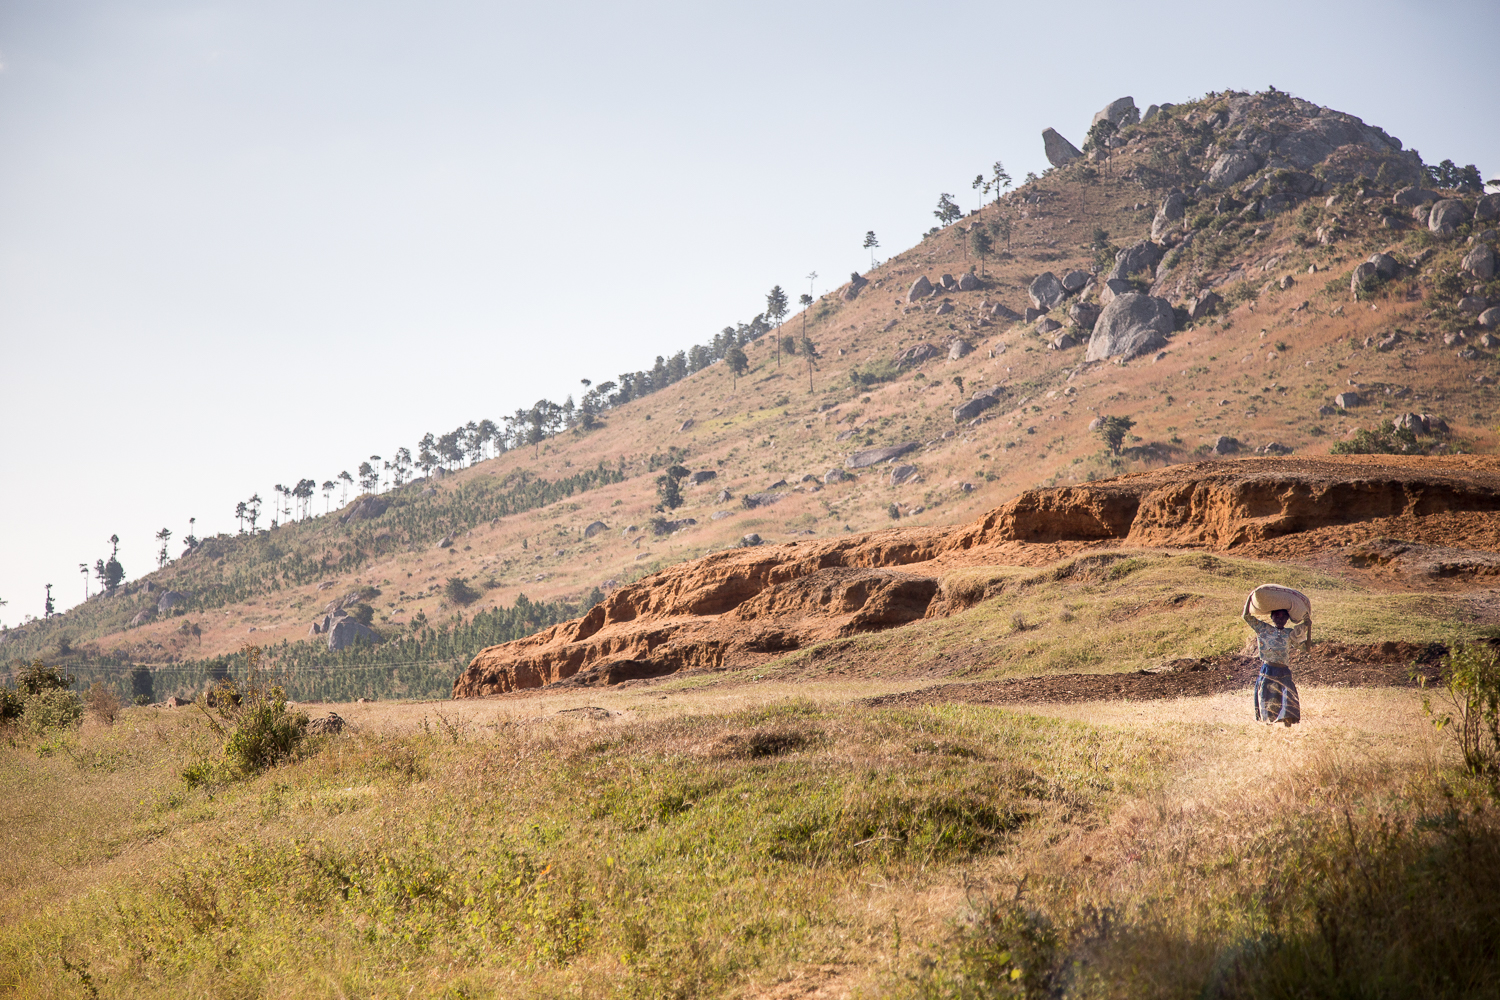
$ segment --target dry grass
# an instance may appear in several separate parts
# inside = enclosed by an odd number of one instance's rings
[[[338,705],[354,727],[302,762],[208,792],[190,792],[176,774],[209,739],[192,711],[127,710],[118,724],[6,749],[0,781],[8,851],[0,910],[0,975],[19,997],[78,995],[88,980],[101,996],[342,996],[427,995],[643,996],[964,995],[945,978],[993,900],[1001,908],[1024,883],[1026,904],[1054,921],[1068,948],[1079,949],[1085,913],[1112,912],[1112,935],[1092,941],[1075,995],[1194,996],[1228,945],[1303,912],[1287,878],[1323,850],[1324,825],[1339,810],[1409,812],[1430,799],[1448,750],[1420,715],[1415,692],[1313,688],[1304,692],[1305,724],[1291,731],[1252,724],[1246,694],[1163,703],[1036,706],[1025,714],[975,706],[872,712],[847,704],[893,687],[869,682],[785,684],[781,682],[667,691],[653,687],[477,702]]]

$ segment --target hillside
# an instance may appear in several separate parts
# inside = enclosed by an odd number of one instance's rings
[[[755,536],[769,543],[841,539],[897,524],[934,530],[971,521],[1027,489],[1072,484],[1223,454],[1326,455],[1335,445],[1429,453],[1492,453],[1496,341],[1481,324],[1500,291],[1482,247],[1493,245],[1497,198],[1453,189],[1429,193],[1419,159],[1374,127],[1275,91],[1207,96],[1120,128],[1107,152],[1075,158],[943,228],[792,316],[780,332],[813,342],[817,355],[778,353],[771,335],[747,342],[748,370],[738,377],[721,361],[536,444],[270,531],[211,539],[190,554],[60,617],[4,633],[0,657],[11,663],[41,655],[124,688],[141,666],[156,677],[151,697],[197,688],[209,662],[253,641],[310,676],[368,677],[335,690],[439,694],[479,648],[566,620],[636,579]],[[380,645],[331,653],[320,631],[333,603],[365,604]],[[675,464],[713,477],[685,487],[682,507],[659,514],[656,479]],[[1090,427],[1104,416],[1133,420],[1115,454]],[[903,446],[897,461],[862,464],[856,452]],[[445,589],[455,576],[481,596],[465,605]],[[992,236],[995,252],[976,260],[975,231]],[[153,617],[164,589],[187,599]]]

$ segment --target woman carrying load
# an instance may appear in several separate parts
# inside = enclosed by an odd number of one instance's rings
[[[1304,652],[1311,646],[1311,622],[1309,602],[1300,592],[1273,585],[1257,587],[1247,599],[1242,618],[1256,634],[1260,666],[1254,689],[1254,704],[1257,721],[1273,724],[1279,722],[1288,727],[1300,721],[1300,703],[1289,665],[1293,642],[1300,637]],[[1252,608],[1262,611],[1271,604],[1269,625],[1252,615]],[[1294,609],[1301,612],[1295,629],[1287,629]]]

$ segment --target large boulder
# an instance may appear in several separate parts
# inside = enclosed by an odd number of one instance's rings
[[[1463,270],[1468,272],[1478,279],[1484,281],[1490,280],[1496,274],[1496,254],[1491,247],[1485,244],[1479,244],[1464,257],[1461,265]]]
[[[1076,269],[1067,272],[1060,281],[1068,294],[1074,294],[1082,290],[1089,283],[1090,275],[1084,271]]]
[[[1131,275],[1142,271],[1154,273],[1155,268],[1165,255],[1165,248],[1149,240],[1143,240],[1118,252],[1115,264],[1107,276],[1110,279],[1125,279]]]
[[[899,457],[920,447],[920,442],[910,441],[897,445],[864,450],[851,454],[844,463],[846,468],[853,469],[864,468]]]
[[[357,521],[372,520],[382,515],[389,508],[389,501],[381,497],[375,496],[365,496],[355,502],[339,519],[340,523],[348,523]]]
[[[609,529],[605,522],[596,520],[588,525],[585,529],[583,534],[586,539],[591,538]]]
[[[1470,212],[1461,200],[1453,199],[1445,199],[1434,204],[1428,216],[1428,228],[1434,233],[1441,235],[1450,235],[1457,227],[1470,219]]]
[[[1193,299],[1188,311],[1190,320],[1196,321],[1210,315],[1222,305],[1223,299],[1218,293],[1206,289]]]
[[[1479,198],[1474,213],[1474,221],[1479,222],[1485,222],[1500,219],[1500,193],[1492,193]]]
[[[1125,280],[1118,278],[1108,278],[1101,283],[1099,294],[1100,305],[1108,305],[1117,296],[1131,290],[1130,284]]]
[[[1439,199],[1439,195],[1435,192],[1417,187],[1412,186],[1399,189],[1392,197],[1392,204],[1398,207],[1409,208],[1430,203]]]
[[[851,481],[855,478],[840,468],[831,468],[824,473],[823,482],[827,485],[833,485]]]
[[[893,468],[890,475],[890,484],[894,486],[904,484],[917,478],[919,471],[915,465],[898,465]]]
[[[1141,120],[1140,113],[1132,97],[1126,96],[1111,102],[1093,116],[1090,127],[1102,120],[1108,120],[1118,127],[1137,123]]]
[[[1052,128],[1047,128],[1042,134],[1045,154],[1051,165],[1055,167],[1059,167],[1082,157],[1082,152],[1075,146]]]
[[[1151,241],[1159,241],[1169,232],[1179,228],[1185,215],[1186,199],[1182,191],[1172,191],[1163,200],[1153,220],[1151,231]]]
[[[1395,278],[1400,273],[1400,263],[1391,255],[1381,252],[1377,252],[1368,259],[1368,263],[1374,266],[1376,272],[1382,280],[1389,280]]]
[[[374,643],[381,642],[379,634],[369,627],[350,617],[346,617],[332,623],[327,630],[327,648],[331,651],[339,651],[349,647],[359,640]]]
[[[973,352],[973,347],[966,341],[962,339],[956,339],[949,345],[948,358],[951,360],[959,360]]]
[[[981,413],[997,404],[1006,391],[1001,386],[994,386],[988,389],[976,392],[969,401],[953,409],[952,413],[955,423],[964,423],[976,417]]]
[[[925,361],[938,356],[941,352],[930,343],[920,342],[897,355],[895,360],[897,365],[904,368],[921,364]]]
[[[1071,321],[1075,326],[1085,330],[1091,330],[1097,321],[1099,313],[1098,309],[1090,303],[1082,301],[1075,301],[1069,307],[1068,314]]]
[[[980,286],[978,278],[971,272],[966,272],[959,277],[957,284],[957,291],[972,291],[977,290]]]
[[[717,472],[714,470],[699,470],[691,473],[688,479],[689,485],[693,486],[697,486],[710,481],[717,477]]]
[[[1493,329],[1500,328],[1500,307],[1492,307],[1479,314],[1477,320],[1480,325],[1488,329]]]
[[[1219,156],[1211,167],[1207,178],[1210,186],[1218,188],[1224,188],[1239,182],[1260,168],[1261,163],[1260,158],[1253,153],[1245,150],[1232,150]]]
[[[146,624],[155,619],[157,615],[157,609],[154,606],[143,609],[130,619],[129,625],[134,627]]]
[[[157,603],[157,611],[162,614],[167,614],[176,606],[186,603],[189,599],[189,595],[173,590],[168,590],[162,594]]]
[[[1363,401],[1361,396],[1356,392],[1349,391],[1335,395],[1334,402],[1335,406],[1345,410],[1362,405]]]
[[[1350,287],[1351,293],[1358,293],[1365,282],[1370,279],[1379,277],[1378,269],[1374,263],[1366,261],[1357,266],[1352,273]]]
[[[1115,297],[1102,311],[1094,327],[1086,355],[1087,361],[1097,361],[1115,357],[1125,360],[1159,349],[1174,330],[1175,320],[1172,306],[1167,300],[1135,292],[1126,292]]]
[[[1061,281],[1051,271],[1046,271],[1036,277],[1028,288],[1028,295],[1034,308],[1044,312],[1049,311],[1062,302],[1067,293]]]
[[[907,297],[909,303],[928,296],[933,292],[933,285],[925,275],[918,277],[913,283],[910,288]]]

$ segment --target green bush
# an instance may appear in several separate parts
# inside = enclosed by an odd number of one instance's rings
[[[480,592],[469,585],[461,576],[448,577],[444,587],[444,597],[450,604],[467,607],[482,596]]]
[[[1411,430],[1396,427],[1390,420],[1385,420],[1376,431],[1361,429],[1349,440],[1335,443],[1330,449],[1331,454],[1401,454],[1416,453],[1422,450],[1416,440],[1415,434]]]
[[[70,727],[78,723],[83,713],[82,701],[76,693],[63,689],[53,688],[26,697],[21,715],[22,724],[29,730],[38,734],[50,729]]]
[[[17,673],[14,688],[0,688],[0,721],[19,720],[27,729],[38,733],[48,729],[75,725],[81,717],[83,709],[80,697],[70,690],[76,679],[59,667],[46,665],[39,658]]]
[[[196,761],[181,773],[189,787],[212,785],[253,776],[295,757],[305,743],[308,720],[305,714],[289,711],[285,693],[281,687],[262,681],[259,666],[262,652],[258,646],[244,649],[249,665],[248,680],[243,689],[232,680],[225,680],[204,697],[204,703],[213,706],[223,724],[210,717],[210,722],[223,740],[217,756]]]
[[[1447,704],[1442,708],[1433,708],[1431,695],[1424,696],[1423,709],[1439,730],[1449,732],[1458,745],[1467,773],[1490,778],[1493,782],[1500,778],[1500,655],[1493,648],[1475,644],[1463,644],[1456,647],[1443,662],[1439,683],[1440,698]]]
[[[849,375],[852,383],[857,386],[864,387],[896,379],[900,374],[900,368],[893,362],[886,359],[869,363],[862,368],[854,368],[850,370]]]

